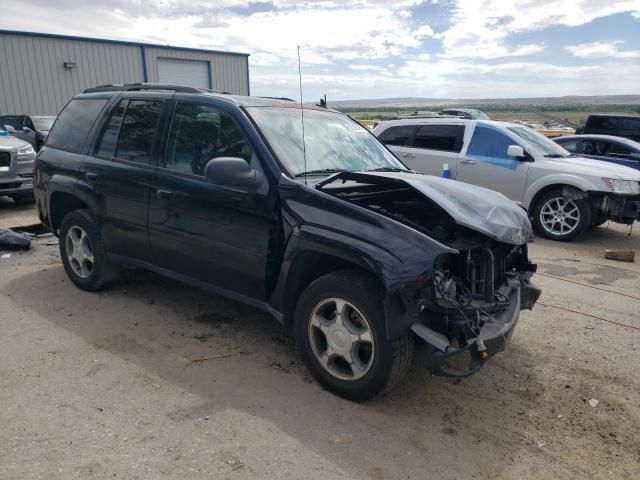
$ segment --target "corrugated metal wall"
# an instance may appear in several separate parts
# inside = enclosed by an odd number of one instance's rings
[[[147,66],[148,82],[158,82],[157,57],[188,59],[209,61],[211,69],[212,89],[245,95],[249,94],[248,61],[247,56],[218,53],[213,53],[135,45],[127,45],[98,41],[56,38],[33,35],[18,35],[0,32],[0,114],[57,114],[69,99],[86,88],[105,84],[143,82],[144,78],[142,47],[144,47]],[[65,61],[77,64],[75,68],[64,68]]]
[[[142,55],[139,47],[114,44],[6,34],[0,34],[0,113],[57,114],[69,99],[86,88],[109,83],[138,82],[143,81]],[[77,67],[69,69],[63,66],[64,62],[75,62]]]

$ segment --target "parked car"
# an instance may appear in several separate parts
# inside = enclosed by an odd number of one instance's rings
[[[598,134],[625,137],[633,140],[640,141],[640,115],[604,114],[593,114],[588,116],[584,127],[576,129],[576,134]]]
[[[35,156],[35,152],[31,145],[19,139],[9,135],[5,130],[0,129],[0,196],[9,196],[17,203],[33,203],[33,185],[32,181]]]
[[[448,108],[444,109],[439,112],[443,115],[455,116],[458,117],[468,119],[488,120],[490,119],[485,113],[481,111],[476,109],[456,108]]]
[[[640,217],[640,171],[606,162],[572,156],[569,152],[531,128],[513,123],[448,118],[448,119],[397,120],[382,122],[374,130],[374,134],[411,168],[422,173],[440,175],[444,164],[448,165],[452,178],[472,184],[499,191],[516,202],[529,212],[538,231],[547,238],[566,241],[576,238],[588,228],[603,223],[608,219],[625,224],[631,224]]]
[[[430,345],[429,369],[440,375],[466,376],[476,372],[489,357],[502,350],[514,330],[521,309],[532,308],[540,292],[529,280],[536,267],[528,260],[527,243],[533,236],[527,213],[496,192],[411,172],[364,128],[345,115],[316,106],[304,107],[304,137],[300,106],[294,102],[205,92],[189,87],[138,84],[97,88],[74,97],[61,113],[36,161],[36,197],[40,218],[59,238],[61,260],[72,283],[91,292],[107,285],[119,264],[136,265],[263,309],[294,330],[305,364],[321,385],[345,398],[365,400],[393,386],[408,371],[416,337]],[[454,360],[468,362],[456,370]]]
[[[56,116],[43,116],[39,115],[35,116],[27,115],[0,115],[0,126],[22,140],[29,142],[37,152],[44,143],[51,127],[55,120]]]
[[[626,138],[606,135],[576,135],[557,138],[553,140],[571,153],[585,157],[611,162],[640,170],[640,143]]]

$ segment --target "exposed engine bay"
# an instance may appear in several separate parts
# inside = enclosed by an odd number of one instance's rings
[[[443,362],[437,363],[434,373],[451,376],[465,376],[476,371],[488,357],[503,348],[507,336],[513,329],[520,310],[532,308],[541,292],[528,281],[537,267],[528,260],[527,235],[523,233],[521,241],[504,242],[459,223],[449,211],[414,186],[405,182],[383,180],[379,182],[367,175],[359,182],[356,174],[347,174],[338,182],[323,187],[323,191],[344,200],[393,219],[422,233],[450,248],[452,253],[441,254],[434,258],[433,265],[417,288],[405,293],[405,304],[414,304],[419,321],[412,325],[412,330],[446,358],[464,352],[469,354],[469,364],[460,369],[463,374],[454,374],[444,370]],[[513,227],[500,224],[496,230]],[[460,182],[448,183],[453,187]],[[502,203],[510,202],[503,198]]]

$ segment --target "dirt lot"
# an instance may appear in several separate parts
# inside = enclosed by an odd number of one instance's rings
[[[640,263],[619,263],[601,258],[604,248],[640,248],[640,231],[627,238],[628,229],[612,225],[595,229],[572,245],[538,240],[530,250],[542,273],[534,281],[543,288],[542,304],[524,314],[509,348],[473,377],[459,382],[431,376],[417,362],[407,382],[389,395],[364,404],[349,403],[326,392],[310,379],[299,361],[289,336],[266,314],[149,273],[129,271],[118,285],[101,294],[86,293],[74,288],[64,275],[52,237],[37,239],[31,250],[0,261],[0,479],[181,478],[421,479],[426,478],[453,479],[640,479],[640,332],[636,330],[556,308],[563,307],[640,328],[640,300],[592,288],[600,287],[640,298]],[[0,200],[0,226],[32,220],[31,211]],[[190,364],[195,358],[220,357]]]

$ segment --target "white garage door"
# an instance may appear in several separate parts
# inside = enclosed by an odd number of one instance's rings
[[[204,61],[185,60],[181,59],[158,58],[157,62],[159,82],[161,83],[177,85],[184,85],[203,88],[210,88],[209,77],[209,63]]]

